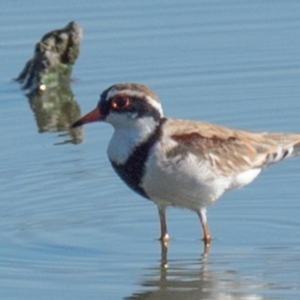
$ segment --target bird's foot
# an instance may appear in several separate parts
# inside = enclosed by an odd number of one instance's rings
[[[210,244],[212,240],[213,239],[209,236],[206,236],[202,238],[203,243],[204,245],[204,249],[203,254],[208,254],[210,249]]]
[[[169,235],[166,233],[162,235],[159,239],[162,244],[166,247],[167,247],[170,239]]]

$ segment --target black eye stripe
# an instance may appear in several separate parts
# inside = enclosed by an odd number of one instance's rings
[[[158,121],[161,117],[160,112],[150,104],[144,99],[136,97],[131,97],[130,105],[125,108],[125,111],[136,113],[138,117],[143,117],[150,116],[154,118],[154,119]]]
[[[119,99],[119,95],[116,95],[107,100],[107,93],[103,93],[101,99],[99,102],[98,106],[104,118],[112,111],[115,113],[130,113],[134,114],[138,117],[148,117],[146,116],[153,117],[154,121],[158,121],[161,119],[161,115],[159,111],[150,104],[148,103],[146,99],[138,97],[132,97],[134,96],[129,97],[127,94],[125,98],[128,97],[130,103],[128,105],[115,107],[113,109],[113,101],[115,101],[116,105],[121,103],[123,100]],[[120,98],[125,97],[121,96]]]

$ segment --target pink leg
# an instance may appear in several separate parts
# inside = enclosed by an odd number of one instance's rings
[[[198,210],[197,213],[199,217],[203,231],[204,236],[203,239],[203,240],[205,244],[209,244],[211,240],[211,236],[209,230],[208,224],[207,221],[206,212],[206,208],[202,208]]]
[[[164,207],[158,207],[160,221],[161,229],[161,233],[160,240],[163,242],[167,242],[169,240],[169,236],[167,232],[166,215],[166,207],[162,206]]]

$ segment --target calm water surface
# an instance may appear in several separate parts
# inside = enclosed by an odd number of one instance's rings
[[[169,228],[172,238],[167,254],[162,252],[157,240],[159,225],[155,206],[131,192],[114,174],[106,157],[106,149],[112,130],[107,124],[94,124],[86,127],[80,133],[84,143],[72,145],[68,132],[42,127],[25,97],[11,78],[16,77],[32,54],[35,44],[46,31],[62,27],[71,20],[75,20],[83,27],[84,35],[80,56],[74,68],[72,90],[75,102],[83,114],[95,107],[101,90],[115,82],[136,81],[150,85],[161,97],[167,116],[208,120],[230,126],[265,131],[300,131],[299,113],[300,109],[300,2],[296,1],[105,1],[32,1],[6,2],[2,5],[0,23],[1,40],[0,55],[1,162],[0,219],[0,299],[7,299],[190,299],[300,299],[300,220],[299,181],[300,161],[296,159],[267,169],[251,186],[228,194],[208,211],[209,222],[214,239],[209,255],[203,255],[200,226],[195,213],[170,209],[168,216]]]

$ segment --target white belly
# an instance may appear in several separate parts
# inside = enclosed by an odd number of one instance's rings
[[[229,187],[230,183],[228,179],[224,177],[217,177],[212,172],[207,163],[199,161],[195,155],[190,154],[180,160],[179,156],[172,159],[159,155],[160,151],[155,148],[146,164],[146,172],[142,182],[142,186],[150,198],[159,205],[168,206],[170,205],[195,210],[209,206],[221,196]]]
[[[157,205],[166,206],[176,206],[196,210],[200,208],[204,208],[210,205],[221,197],[225,191],[243,186],[249,183],[260,173],[261,169],[251,169],[242,173],[230,176],[223,176],[211,167],[207,162],[199,160],[195,155],[190,153],[184,157],[179,155],[175,157],[171,158],[166,157],[164,152],[156,145],[152,150],[146,164],[146,172],[142,181],[142,186],[147,194]]]

